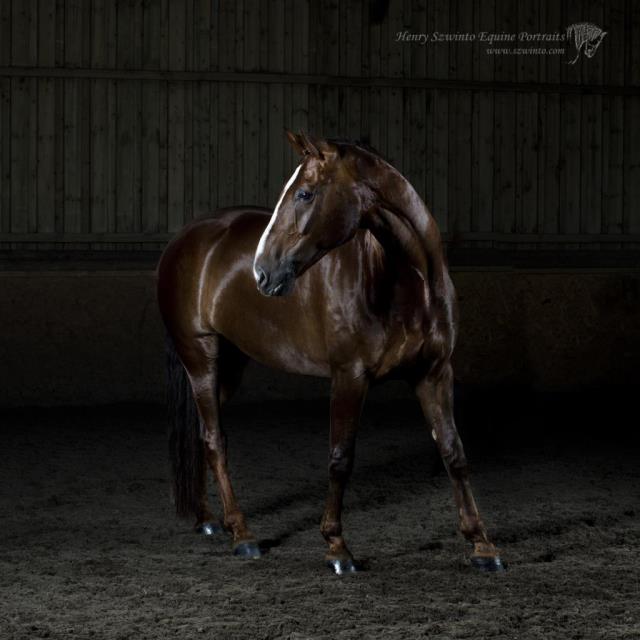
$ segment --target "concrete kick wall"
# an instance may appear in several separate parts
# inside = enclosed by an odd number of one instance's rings
[[[0,271],[0,406],[82,405],[121,402],[164,402],[163,328],[156,308],[154,274],[149,271],[24,271]],[[461,326],[455,358],[456,376],[463,383],[478,385],[523,385],[546,390],[569,390],[601,385],[637,383],[640,366],[640,272],[550,272],[454,270],[453,275],[461,305]],[[238,398],[246,401],[287,397],[310,398],[328,394],[328,381],[287,375],[254,365],[247,373]],[[386,384],[373,389],[373,396],[390,397],[407,393],[403,385]]]

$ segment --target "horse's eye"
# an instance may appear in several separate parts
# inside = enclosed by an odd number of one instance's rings
[[[307,191],[303,189],[299,189],[296,191],[295,198],[297,200],[301,200],[307,202],[308,202],[312,199],[314,194],[311,192]]]

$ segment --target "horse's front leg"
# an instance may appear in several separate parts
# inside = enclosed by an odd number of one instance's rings
[[[417,384],[415,390],[434,439],[436,443],[453,486],[454,496],[458,509],[461,533],[475,546],[470,562],[477,568],[487,571],[500,571],[504,569],[496,548],[489,540],[473,496],[469,478],[468,467],[462,443],[456,428],[453,415],[453,374],[451,365],[448,363],[423,378]]]
[[[329,489],[321,525],[321,532],[329,547],[326,557],[327,564],[339,575],[356,571],[356,566],[343,538],[341,517],[344,493],[354,463],[355,439],[363,403],[368,386],[366,378],[351,371],[334,371],[332,378],[330,419]]]

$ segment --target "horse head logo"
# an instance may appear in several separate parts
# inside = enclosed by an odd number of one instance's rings
[[[569,39],[573,36],[575,42],[576,52],[576,57],[568,64],[575,64],[582,50],[588,58],[592,58],[607,32],[603,30],[591,23],[585,22],[571,24],[567,29],[567,38]]]

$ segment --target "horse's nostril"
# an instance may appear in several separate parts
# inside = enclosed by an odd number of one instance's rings
[[[255,272],[257,285],[262,286],[266,284],[268,278],[265,272],[261,267],[257,266],[256,265]]]

